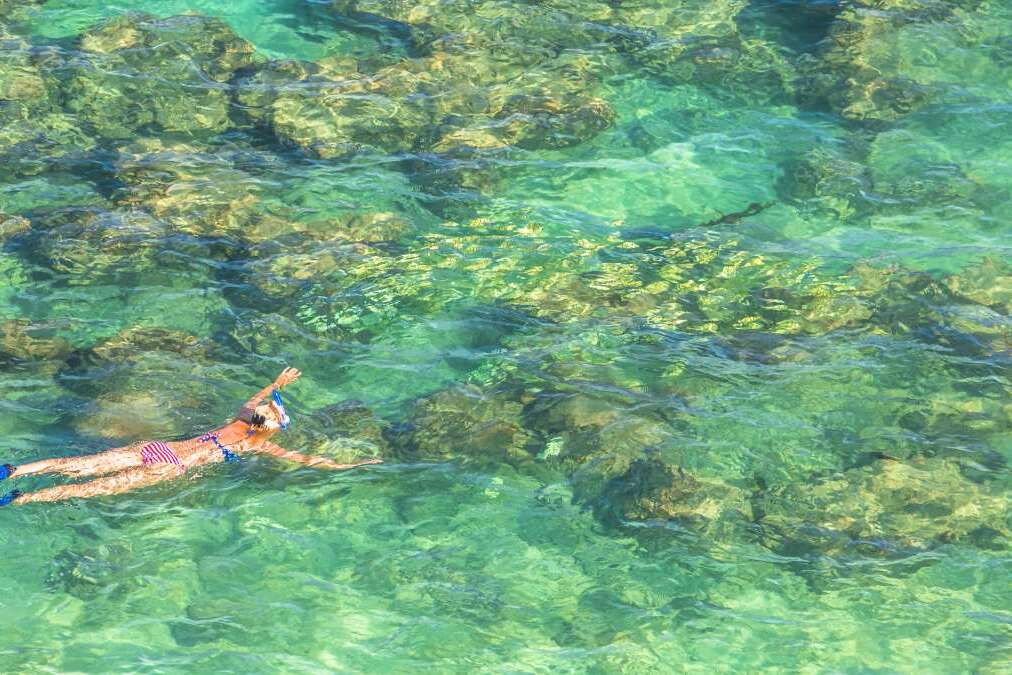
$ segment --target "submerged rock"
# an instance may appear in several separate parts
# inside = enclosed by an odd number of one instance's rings
[[[138,325],[125,328],[118,333],[70,354],[57,379],[66,388],[95,402],[92,409],[83,411],[78,427],[96,435],[120,438],[133,437],[147,429],[163,437],[187,432],[194,419],[206,418],[208,405],[207,380],[221,378],[213,373],[218,361],[216,345],[184,332],[153,326]],[[129,414],[131,407],[143,411],[145,416],[132,419]],[[109,423],[108,432],[103,432],[102,420]]]
[[[462,299],[461,288],[473,302],[510,307],[527,315],[565,325],[594,319],[696,334],[793,336],[820,335],[843,329],[858,329],[885,334],[905,334],[972,351],[974,341],[999,341],[1003,328],[999,315],[988,317],[983,307],[975,309],[968,294],[957,298],[939,276],[861,265],[842,271],[833,270],[814,257],[760,256],[729,233],[692,230],[662,241],[630,241],[617,234],[592,240],[545,237],[540,222],[476,220],[466,224],[447,222],[415,240],[406,239],[410,249],[341,243],[342,225],[323,227],[319,233],[304,231],[306,243],[264,254],[249,282],[267,294],[298,308],[299,316],[322,331],[356,325],[373,329],[392,319],[396,307],[409,308],[416,314],[433,315]],[[335,240],[311,241],[333,231]]]
[[[458,386],[431,394],[417,402],[411,415],[407,446],[409,452],[427,458],[438,459],[465,457],[485,462],[500,461],[522,462],[531,458],[535,444],[533,435],[524,427],[522,418],[523,404],[504,393],[484,390],[473,386]]]
[[[241,240],[255,231],[263,209],[259,209],[262,187],[256,177],[236,166],[235,155],[226,149],[212,155],[199,146],[178,143],[166,144],[156,139],[137,141],[122,149],[116,161],[116,174],[122,185],[114,197],[119,206],[135,209],[141,208],[167,226],[170,231],[206,237],[229,236]]]
[[[8,239],[27,232],[31,229],[31,224],[30,220],[22,216],[14,216],[5,214],[0,211],[0,243]]]
[[[786,555],[846,557],[882,556],[903,557],[944,544],[958,541],[987,547],[1001,545],[1010,535],[1008,501],[988,484],[978,484],[965,479],[956,461],[933,458],[922,458],[905,461],[883,460],[811,483],[764,490],[752,504],[769,546]]]
[[[811,101],[823,101],[845,118],[875,123],[894,122],[931,103],[953,97],[963,98],[962,86],[954,87],[966,74],[951,72],[945,60],[947,50],[953,52],[988,37],[980,24],[988,22],[989,6],[976,0],[960,3],[951,3],[938,0],[866,1],[857,0],[843,4],[832,25],[819,59],[806,65],[807,74],[798,89]],[[966,67],[966,62],[956,60],[957,67]],[[975,62],[974,68],[987,67]]]
[[[145,358],[145,354],[152,352],[162,352],[194,357],[207,356],[209,347],[197,337],[184,332],[159,327],[134,326],[124,329],[112,337],[100,341],[89,350],[96,363],[123,363],[135,361]]]
[[[576,469],[586,464],[607,458],[606,464],[617,462],[619,473],[646,448],[662,446],[671,434],[670,423],[643,401],[629,396],[581,393],[547,389],[531,393],[524,411],[525,424],[549,440],[538,457],[554,465]],[[545,365],[563,379],[569,379],[566,373],[553,363]],[[598,373],[594,380],[605,380],[604,374]]]
[[[151,392],[142,390],[107,394],[101,396],[90,403],[75,422],[74,427],[79,433],[89,436],[128,443],[143,439],[168,438],[178,430],[177,414],[172,408],[172,403],[158,397]]]
[[[121,598],[137,588],[140,582],[136,574],[136,568],[129,545],[114,542],[110,544],[103,544],[94,549],[82,551],[64,550],[55,557],[46,580],[50,589],[59,590],[82,600],[89,601],[101,598]]]
[[[271,105],[270,119],[277,137],[318,157],[331,158],[366,150],[377,150],[390,153],[459,149],[465,147],[560,147],[584,141],[611,125],[614,115],[607,103],[591,96],[573,83],[581,81],[571,77],[547,83],[537,71],[507,77],[500,73],[482,71],[473,58],[443,52],[430,57],[406,60],[369,74],[350,69],[345,72],[309,77],[298,86],[281,89]]]
[[[198,133],[217,133],[229,128],[229,98],[224,86],[209,81],[193,71],[192,66],[180,61],[159,61],[138,71],[128,63],[110,57],[105,59],[91,59],[78,67],[65,86],[66,109],[99,136],[114,139],[134,138],[141,130],[150,128],[165,132]]]
[[[319,64],[291,59],[285,60],[271,60],[254,64],[235,73],[233,95],[237,107],[253,124],[268,127],[270,122],[272,104],[288,89],[304,86],[304,82],[312,76],[320,73],[324,70]]]
[[[958,289],[962,277],[956,274],[946,278],[920,272],[913,272],[896,267],[874,267],[867,265],[857,265],[852,271],[862,303],[872,311],[868,321],[877,330],[885,333],[908,335],[937,344],[966,355],[988,355],[1003,351],[1008,341],[1008,319],[982,306],[971,304],[967,296],[959,297],[953,293],[953,287]]]
[[[818,147],[805,152],[790,161],[779,184],[780,191],[787,198],[799,201],[804,208],[817,207],[831,212],[838,217],[845,218],[865,213],[870,207],[867,195],[871,190],[871,181],[867,167],[861,162],[829,147]]]
[[[140,13],[131,13],[116,17],[82,34],[79,41],[84,52],[107,54],[122,53],[128,62],[144,64],[151,62],[154,49],[166,59],[189,60],[214,80],[222,82],[228,81],[234,72],[252,63],[255,51],[252,45],[235,34],[228,25],[219,19],[200,15],[184,15],[162,18]]]
[[[751,519],[751,510],[747,496],[743,491],[724,484],[702,481],[656,459],[639,458],[633,461],[625,472],[609,480],[600,494],[589,500],[589,504],[599,519],[617,525],[629,522],[672,521],[685,527],[715,534],[718,529],[726,525],[741,524]]]
[[[60,103],[60,83],[56,76],[63,59],[56,50],[36,47],[23,40],[5,35],[0,27],[0,177],[5,178],[35,175],[59,166],[62,161],[91,149],[95,142],[81,131],[76,120],[62,110]]]
[[[305,195],[305,191],[320,188],[298,176],[285,176],[275,156],[254,150],[244,145],[225,145],[216,149],[188,143],[173,143],[151,138],[137,140],[121,148],[114,164],[119,186],[112,196],[119,207],[141,210],[164,224],[168,233],[190,235],[205,243],[223,246],[255,245],[276,240],[286,241],[285,250],[297,250],[304,241],[344,241],[377,242],[397,239],[410,225],[405,218],[390,211],[369,211],[346,204],[329,192],[334,202],[321,205],[315,195]],[[279,183],[284,186],[275,190],[267,189]]]
[[[991,309],[1008,318],[1012,313],[1012,265],[1007,262],[988,257],[959,274],[948,276],[944,283],[953,294],[959,297]]]
[[[2,111],[2,119],[8,120],[17,115],[25,115],[47,111],[53,106],[52,96],[55,80],[50,74],[39,67],[38,57],[29,44],[20,39],[0,33],[0,92],[0,99],[4,104]]]
[[[389,422],[376,417],[370,409],[360,402],[349,400],[327,407],[299,420],[299,424],[287,434],[285,443],[292,448],[303,449],[314,454],[320,454],[339,462],[348,463],[358,460],[375,457],[390,457],[391,447],[387,439],[387,433],[390,427]]]
[[[345,15],[391,21],[405,27],[413,45],[419,50],[427,53],[456,50],[472,52],[477,69],[497,64],[501,67],[524,64],[528,67],[552,58],[561,51],[569,49],[591,49],[606,37],[608,28],[604,23],[615,11],[609,3],[587,0],[576,5],[564,0],[519,4],[501,0],[423,0],[407,3],[396,0],[333,0],[334,10]]]
[[[67,64],[70,74],[63,89],[66,109],[104,138],[134,138],[140,130],[150,128],[163,131],[196,134],[221,132],[231,125],[229,88],[225,83],[237,69],[252,63],[253,47],[237,36],[220,20],[199,16],[183,16],[159,19],[137,13],[116,18],[80,37],[81,57]]]
[[[78,285],[105,283],[108,275],[118,273],[129,267],[131,271],[154,270],[164,265],[159,259],[159,250],[166,231],[164,224],[142,212],[132,211],[108,211],[98,208],[68,208],[37,215],[34,219],[32,231],[26,235],[33,245],[24,248],[30,257],[40,264],[61,274],[67,283]]]
[[[66,339],[57,335],[52,335],[55,327],[25,319],[13,319],[0,322],[0,360],[37,361],[60,362],[73,348]]]
[[[870,144],[867,162],[873,189],[880,199],[894,210],[908,209],[912,206],[939,206],[951,208],[959,204],[968,205],[980,188],[961,167],[956,156],[940,144],[920,135],[898,129],[879,133]]]
[[[15,13],[19,10],[23,10],[43,3],[46,0],[0,0],[0,20],[5,20]]]

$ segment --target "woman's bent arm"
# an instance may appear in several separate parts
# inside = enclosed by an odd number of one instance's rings
[[[244,403],[238,414],[238,418],[244,419],[244,415],[249,416],[261,402],[270,395],[274,389],[281,389],[300,377],[302,372],[297,369],[286,367],[278,377],[269,385],[262,389]]]

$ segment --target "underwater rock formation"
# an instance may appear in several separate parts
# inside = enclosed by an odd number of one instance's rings
[[[68,549],[63,551],[56,556],[46,580],[49,587],[54,590],[59,590],[82,600],[88,601],[103,597],[121,597],[136,589],[141,582],[136,573],[131,549],[127,544],[115,543],[103,544],[93,549],[82,551]]]
[[[114,195],[115,202],[124,208],[143,209],[170,231],[205,237],[231,237],[238,240],[250,238],[255,240],[262,215],[259,198],[261,189],[256,177],[236,166],[244,157],[227,149],[211,154],[198,145],[182,144],[166,144],[156,139],[142,139],[122,148],[116,162],[116,175],[122,186]]]
[[[558,1],[513,3],[503,0],[428,0],[406,3],[395,0],[332,0],[334,11],[340,14],[393,22],[405,27],[413,46],[424,53],[458,50],[471,52],[488,58],[488,63],[477,63],[476,68],[486,68],[498,63],[499,67],[532,66],[550,59],[567,50],[592,48],[606,38],[608,26],[605,22],[615,11],[609,4],[592,0],[575,4],[564,0]]]
[[[731,90],[749,101],[789,97],[796,74],[789,60],[773,45],[757,39],[742,39],[734,20],[747,3],[740,0],[705,3],[697,0],[657,1],[508,3],[501,0],[401,3],[390,0],[334,0],[334,9],[345,16],[368,17],[405,27],[415,49],[433,62],[466,57],[466,77],[481,91],[496,83],[514,87],[525,81],[577,86],[586,97],[598,79],[632,64],[670,82],[691,82],[698,86],[716,85],[713,90]],[[491,125],[474,125],[453,134],[453,138],[465,138],[471,147],[500,147],[503,143],[494,115]],[[591,133],[572,129],[579,126],[565,117],[551,120],[552,126],[566,128],[565,138],[578,139]],[[580,115],[592,128],[607,126],[608,115],[592,109]],[[507,143],[527,147],[562,147],[558,139],[552,144],[539,139],[537,145],[507,139]],[[558,115],[553,106],[545,111]]]
[[[1008,319],[1012,312],[1012,264],[989,257],[977,264],[969,267],[960,273],[946,277],[944,283],[954,295],[992,310]]]
[[[871,180],[865,164],[832,147],[821,146],[810,150],[794,158],[790,161],[778,186],[781,194],[804,209],[820,208],[830,212],[841,219],[865,213],[871,208],[867,196],[871,189]]]
[[[621,472],[646,448],[656,448],[663,445],[671,435],[670,424],[674,414],[617,391],[592,395],[586,393],[546,388],[544,384],[534,382],[524,412],[524,421],[528,428],[536,431],[547,440],[538,458],[555,465],[573,469],[606,458],[605,464],[615,464],[607,470]],[[566,372],[564,364],[550,364],[548,372],[564,381],[574,373]],[[598,373],[597,381],[608,381],[604,374]]]
[[[819,58],[803,66],[806,73],[798,87],[809,100],[823,100],[844,118],[875,123],[894,122],[933,102],[962,95],[955,91],[953,74],[936,66],[920,67],[921,63],[941,60],[940,56],[914,55],[917,50],[925,51],[925,36],[930,34],[933,43],[927,50],[941,52],[987,38],[987,32],[980,29],[981,20],[985,21],[990,7],[975,0],[953,3],[936,0],[851,0],[843,4],[832,25]]]
[[[432,315],[461,300],[460,292],[446,288],[446,279],[467,280],[463,285],[473,302],[512,308],[530,316],[564,325],[597,319],[662,330],[725,336],[762,333],[784,336],[824,335],[837,330],[859,327],[872,333],[904,335],[943,343],[971,353],[1000,351],[1008,326],[991,308],[977,305],[967,293],[957,298],[946,286],[960,281],[888,267],[876,268],[860,264],[842,272],[826,268],[819,258],[789,259],[754,253],[739,237],[715,230],[689,230],[671,238],[634,240],[617,234],[596,240],[551,239],[551,255],[547,254],[543,224],[482,219],[463,224],[449,222],[417,239],[407,239],[411,250],[340,243],[340,229],[335,242],[305,243],[282,252],[266,254],[249,281],[269,297],[282,298],[316,331],[323,333],[361,322],[377,329],[397,307],[410,307],[415,314]],[[469,256],[484,251],[484,259],[476,261]]]
[[[229,89],[226,82],[237,69],[252,63],[253,47],[238,37],[220,20],[199,16],[182,16],[160,19],[141,14],[131,14],[115,18],[80,37],[80,56],[65,65],[70,72],[62,91],[66,109],[85,125],[104,138],[132,138],[145,129],[194,134],[205,134],[223,131],[231,125]]]
[[[903,557],[947,543],[964,541],[981,546],[998,545],[1009,538],[1008,500],[993,491],[993,484],[978,484],[965,479],[956,461],[933,458],[922,458],[903,461],[885,459],[810,483],[805,483],[765,490],[754,499],[753,506],[767,544],[784,555],[848,557],[872,556]]]
[[[166,400],[158,398],[155,393],[144,391],[115,391],[101,396],[87,404],[74,424],[74,429],[79,433],[87,436],[125,443],[133,443],[140,439],[169,438],[178,431],[177,414],[166,405]]]
[[[494,0],[487,2],[429,2],[406,4],[384,0],[350,0],[334,2],[334,11],[360,20],[403,25],[415,49],[415,57],[387,63],[329,59],[310,65],[280,62],[265,65],[239,83],[238,99],[258,122],[268,119],[279,138],[315,156],[327,158],[363,151],[461,153],[468,149],[557,148],[582,143],[610,126],[615,115],[608,103],[593,95],[610,51],[600,49],[609,28],[573,15],[569,8],[546,3],[518,5]],[[281,81],[293,74],[301,77],[297,86],[284,86]],[[599,5],[605,15],[611,10],[605,4]]]
[[[980,187],[960,165],[959,159],[936,142],[922,136],[900,129],[878,133],[870,144],[867,163],[874,192],[891,210],[914,206],[930,206],[946,208],[971,205]]]
[[[158,244],[166,232],[165,224],[140,211],[109,211],[99,208],[65,208],[35,215],[31,232],[25,235],[30,245],[25,247],[31,260],[60,274],[71,285],[85,285],[103,283],[112,275],[119,273],[128,261],[134,271],[152,270],[160,266]]]
[[[665,82],[694,85],[723,96],[731,95],[741,100],[766,103],[772,100],[788,101],[793,95],[797,75],[794,64],[777,45],[757,38],[743,38],[735,20],[748,3],[741,0],[723,0],[719,2],[636,0],[617,3],[609,22],[619,37],[617,41],[628,58]]]
[[[311,415],[301,416],[298,425],[288,432],[286,436],[288,445],[344,463],[375,457],[390,457],[392,448],[387,438],[390,423],[378,417],[366,406],[359,401],[349,400],[315,411]]]
[[[95,143],[80,127],[74,117],[65,113],[60,104],[60,83],[56,75],[63,58],[58,51],[33,45],[22,39],[8,35],[0,27],[0,178],[6,179],[36,175],[60,165],[62,160],[76,156],[93,148]]]
[[[466,457],[485,462],[506,461],[522,461],[530,459],[535,446],[532,434],[524,427],[522,418],[523,404],[502,392],[486,391],[474,386],[458,386],[437,392],[416,402],[410,420],[408,451],[421,457],[435,459]]]
[[[745,492],[724,484],[702,481],[655,458],[647,459],[640,458],[633,461],[625,472],[609,480],[600,494],[588,501],[596,516],[604,522],[617,525],[629,522],[670,521],[687,528],[706,532],[713,536],[723,527],[743,523],[751,519],[751,508]]]
[[[175,16],[163,19],[141,13],[133,13],[118,16],[82,34],[79,41],[82,50],[91,53],[111,54],[121,52],[128,61],[139,64],[154,60],[149,50],[155,49],[164,58],[189,60],[212,79],[219,82],[226,82],[235,71],[252,63],[254,49],[252,45],[238,36],[221,20],[211,17],[193,14]]]
[[[403,217],[388,211],[369,211],[327,204],[325,208],[315,208],[306,195],[306,184],[290,192],[270,193],[264,186],[282,181],[296,183],[297,179],[280,174],[275,156],[241,145],[228,145],[215,149],[188,143],[167,143],[148,137],[120,147],[114,166],[119,187],[111,197],[119,207],[148,213],[163,224],[168,234],[185,234],[205,243],[215,243],[219,248],[255,245],[278,240],[286,241],[294,251],[302,241],[373,242],[396,240],[410,225]]]
[[[78,424],[82,431],[111,438],[136,438],[147,430],[160,432],[155,437],[181,433],[188,427],[188,420],[205,415],[208,403],[206,381],[215,366],[216,345],[184,332],[150,326],[132,326],[69,354],[63,367],[57,375],[57,382],[75,394],[94,401],[90,410],[84,410]],[[126,412],[132,408],[147,411],[147,417],[141,419]],[[108,421],[108,429],[96,422],[100,419]]]
[[[516,381],[492,389],[469,385],[440,390],[415,402],[407,426],[394,435],[400,453],[422,460],[460,459],[479,464],[506,462],[532,475],[564,475],[572,485],[573,502],[591,511],[604,525],[623,528],[634,523],[670,524],[718,539],[750,522],[750,506],[746,492],[725,484],[699,479],[661,460],[653,448],[664,444],[672,434],[670,422],[608,399],[583,394],[519,389]]]
[[[474,58],[442,52],[427,58],[405,60],[370,73],[349,70],[308,77],[297,86],[279,90],[270,110],[271,125],[280,139],[321,158],[332,158],[367,150],[395,153],[407,152],[447,151],[464,147],[563,147],[587,140],[607,128],[615,117],[607,103],[584,92],[586,85],[577,74],[553,73],[558,79],[546,81],[546,74],[535,71],[519,73],[509,77],[478,69]]]
[[[13,319],[0,322],[0,361],[40,361],[59,362],[70,353],[72,347],[67,340],[57,335],[52,335],[54,327],[24,319]]]
[[[135,326],[124,329],[113,336],[98,342],[87,351],[91,357],[90,361],[98,366],[141,362],[150,352],[159,352],[176,354],[190,358],[208,357],[211,347],[195,336],[179,331],[157,327]]]
[[[269,129],[270,123],[271,107],[276,99],[288,88],[302,83],[326,70],[319,64],[291,59],[257,62],[236,72],[233,79],[233,96],[238,114],[253,125]]]
[[[0,212],[0,243],[8,239],[27,232],[31,229],[31,224],[30,220],[22,216],[11,216]]]

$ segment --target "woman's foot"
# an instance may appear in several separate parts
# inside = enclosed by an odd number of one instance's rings
[[[13,465],[8,463],[6,464],[0,465],[0,480],[8,478],[14,474],[17,468]]]
[[[0,498],[0,507],[5,506],[9,504],[23,494],[20,490],[13,490]]]

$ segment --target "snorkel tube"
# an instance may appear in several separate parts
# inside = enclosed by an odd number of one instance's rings
[[[275,388],[272,392],[272,398],[280,414],[279,424],[282,431],[286,430],[290,427],[291,421],[285,410],[280,392]]]

